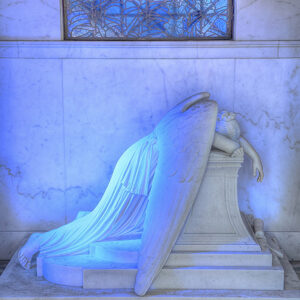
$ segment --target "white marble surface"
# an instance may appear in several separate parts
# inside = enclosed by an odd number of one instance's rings
[[[87,59],[188,59],[216,59],[257,58],[287,58],[300,56],[300,41],[226,41],[210,41],[162,42],[148,41],[128,42],[106,42],[64,41],[0,41],[0,57],[7,58],[30,58],[34,59],[38,58]]]
[[[283,290],[284,276],[282,268],[276,267],[199,267],[183,267],[181,268],[163,268],[151,286],[151,290],[165,290],[176,289],[180,290],[201,289],[213,289],[218,290],[222,289],[257,290]],[[83,275],[83,287],[86,289],[100,289],[133,288],[135,280],[135,269],[86,269]]]
[[[249,171],[251,163],[247,159],[244,167],[240,172],[240,180],[239,197],[242,210],[249,212],[253,212],[255,216],[264,220],[267,231],[300,231],[299,193],[300,179],[300,161],[299,157],[300,145],[300,104],[299,100],[300,90],[299,82],[300,78],[300,60],[290,59],[286,60],[240,60],[236,62],[236,80],[234,109],[238,114],[238,118],[243,132],[261,156],[264,167],[265,176],[263,184],[256,184]]]
[[[180,249],[186,251],[219,251],[227,246],[227,251],[235,251],[238,247],[243,251],[260,251],[261,249],[253,239],[252,234],[247,225],[248,225],[242,217],[238,206],[237,189],[238,172],[244,159],[243,155],[235,157],[231,157],[220,151],[211,151],[204,178],[190,214],[173,250]]]
[[[283,246],[292,259],[300,259],[298,250],[300,226],[299,195],[299,83],[300,79],[299,59],[282,57],[299,57],[299,42],[244,43],[222,44],[212,47],[189,44],[186,48],[162,46],[165,56],[175,59],[157,59],[162,53],[159,47],[152,47],[151,52],[135,45],[123,52],[120,44],[111,50],[98,43],[94,47],[85,43],[73,44],[54,42],[0,42],[0,52],[3,57],[0,61],[1,150],[0,227],[12,248],[1,250],[1,259],[9,258],[15,249],[18,233],[51,229],[73,219],[78,210],[91,210],[101,196],[118,157],[131,143],[149,132],[167,110],[185,97],[199,91],[210,91],[213,99],[217,100],[222,108],[236,111],[243,131],[261,155],[265,166],[265,178],[263,184],[257,184],[251,175],[249,159],[240,172],[239,200],[242,210],[253,213],[265,220],[267,230],[279,232]],[[221,52],[233,48],[233,57],[241,48],[247,50],[246,43],[252,52],[244,52],[253,59],[236,59],[223,57]],[[99,59],[104,51],[113,53],[107,57],[128,57],[128,59]],[[261,52],[261,48],[274,50],[278,55],[273,57]],[[218,59],[209,59],[211,49],[218,49]],[[205,59],[199,59],[193,47],[206,54]],[[97,54],[98,59],[91,59]],[[85,59],[79,59],[81,54]]]
[[[291,41],[289,42],[285,41],[281,41],[279,42],[278,51],[278,57],[286,58],[291,57],[295,58],[300,57],[300,47],[295,46],[300,42],[298,41]]]
[[[0,5],[0,40],[62,40],[61,25],[61,17],[60,0],[24,0],[20,1],[16,0],[1,0]]]
[[[12,257],[14,253],[19,246],[25,244],[25,243],[29,236],[32,232],[26,232],[22,231],[20,232],[2,231],[4,232],[0,232],[0,239],[1,243],[0,250],[0,260],[7,260]]]
[[[23,232],[44,230],[64,223],[65,219],[63,159],[62,105],[61,82],[60,70],[62,64],[57,60],[0,60],[0,66],[0,99],[1,114],[0,121],[1,126],[0,163],[1,184],[0,191],[1,195],[0,208],[1,213],[0,224],[2,238],[6,232],[7,241],[1,241],[1,245],[8,244],[6,257],[12,255],[11,251],[16,248],[15,241],[20,242],[19,236]],[[1,248],[1,258],[5,258],[5,251]]]
[[[197,198],[186,223],[185,229],[177,244],[185,244],[186,248],[184,252],[177,251],[170,254],[166,263],[156,279],[151,286],[156,289],[180,289],[205,288],[218,289],[223,288],[236,289],[274,289],[278,290],[283,288],[284,275],[282,268],[272,268],[272,256],[270,252],[263,253],[258,245],[255,253],[247,247],[255,245],[255,244],[240,216],[237,204],[236,190],[237,174],[243,160],[243,156],[231,157],[219,151],[214,151],[210,154],[207,170]],[[39,275],[54,283],[95,289],[120,288],[133,288],[135,280],[135,276],[139,276],[140,257],[144,254],[143,240],[112,241],[95,243],[90,245],[90,255],[80,255],[38,259],[37,270],[42,270]],[[243,252],[220,252],[203,252],[202,244],[212,244],[213,247],[226,245],[233,243],[243,246]],[[201,105],[192,119],[193,128],[199,122],[196,118],[201,116]],[[157,219],[154,223],[162,225],[155,228],[162,235],[163,228],[167,228],[167,221],[163,225]],[[147,261],[153,269],[153,260],[159,258],[147,255]],[[214,208],[219,206],[223,208],[221,216]],[[159,135],[161,128],[157,127],[156,133],[159,141]],[[146,244],[146,248],[157,254],[155,250]],[[169,148],[167,152],[168,158],[174,149]],[[193,252],[193,246],[198,246],[197,252]],[[167,213],[173,216],[168,205]],[[162,148],[158,155],[165,155]],[[158,248],[158,242],[154,241],[154,247]],[[171,189],[169,183],[167,191],[169,194]],[[158,211],[162,210],[162,205],[158,205]],[[171,203],[175,206],[174,195]],[[208,114],[206,110],[204,116],[208,119]],[[179,123],[184,123],[182,115]],[[161,184],[164,180],[159,180],[156,184]],[[153,222],[153,218],[149,217],[148,221]],[[138,294],[142,293],[138,285]],[[203,130],[196,133],[203,135]],[[150,193],[149,205],[151,204],[151,195]],[[161,239],[165,243],[165,235]],[[172,129],[167,132],[172,135]],[[185,126],[190,130],[192,126]],[[214,179],[214,181],[207,181],[207,179]],[[151,193],[155,185],[155,178],[154,182]],[[170,234],[170,229],[165,232]],[[161,197],[165,201],[167,197]],[[228,230],[224,233],[224,227]],[[210,131],[211,136],[215,133]],[[174,113],[175,108],[170,112]],[[170,173],[170,164],[168,168]],[[175,149],[179,149],[179,145]]]
[[[186,91],[190,90],[192,94],[202,90],[214,90],[211,97],[218,98],[218,93],[222,93],[223,103],[228,109],[232,109],[231,99],[233,95],[231,89],[220,87],[225,82],[230,88],[230,80],[233,80],[233,66],[231,62],[226,60],[199,61],[195,63],[190,60],[154,60],[138,60],[133,65],[132,60],[65,60],[63,65],[64,73],[65,149],[66,181],[67,189],[78,185],[85,196],[74,200],[74,192],[66,192],[67,210],[70,216],[69,220],[74,218],[79,210],[90,210],[97,203],[105,189],[117,160],[126,148],[145,135],[151,132],[160,119],[168,110],[185,97]],[[219,82],[219,88],[213,89],[211,75]],[[137,80],[128,80],[128,74],[132,74]],[[211,73],[211,69],[216,71]]]
[[[201,266],[272,266],[272,254],[269,252],[261,252],[260,247],[258,251],[203,251],[197,252],[190,248],[186,251],[177,251],[173,249],[166,262],[165,267],[178,267],[182,266],[186,267]],[[137,263],[141,241],[142,240],[124,240],[126,241],[106,242],[98,242],[91,244],[89,250],[90,256],[102,261],[118,263]]]
[[[277,239],[279,243],[284,249],[289,260],[299,261],[300,259],[300,232],[298,231],[282,231],[278,232],[272,232],[272,236],[273,234]]]
[[[37,300],[51,298],[58,298],[63,300],[71,298],[85,300],[92,298],[117,300],[132,299],[137,300],[142,298],[135,295],[131,289],[95,290],[88,290],[77,287],[70,287],[54,284],[36,276],[34,269],[27,271],[23,270],[17,263],[17,257],[15,255],[0,278],[0,298],[7,300],[14,298],[20,299]],[[175,290],[161,291],[150,291],[148,295],[144,296],[143,299],[148,300],[152,299],[159,300],[163,300],[167,298],[171,300],[199,299],[204,300],[220,300],[225,298],[228,300],[247,299],[258,300],[277,300],[282,299],[295,300],[299,300],[300,295],[300,291],[295,288],[282,291],[261,291],[239,290],[189,290],[179,291]]]
[[[235,5],[234,40],[300,40],[300,20],[299,16],[300,12],[300,1],[298,0],[236,0]]]

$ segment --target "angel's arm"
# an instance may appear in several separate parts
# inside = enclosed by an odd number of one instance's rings
[[[239,143],[224,136],[216,132],[215,133],[213,143],[213,145],[214,147],[223,151],[229,154],[231,154],[240,147],[240,145]]]
[[[241,147],[243,147],[244,151],[252,160],[253,177],[254,175],[255,177],[258,170],[259,175],[257,179],[258,183],[262,181],[264,176],[262,163],[260,158],[258,154],[251,144],[243,137],[239,137],[241,138],[239,139]]]
[[[226,137],[216,132],[214,138],[213,145],[214,147],[234,156],[243,152],[244,151],[252,160],[253,172],[253,176],[256,176],[256,172],[259,171],[259,175],[257,179],[258,183],[262,181],[264,176],[262,164],[260,158],[258,154],[252,146],[245,138],[241,137],[238,142],[237,142]]]

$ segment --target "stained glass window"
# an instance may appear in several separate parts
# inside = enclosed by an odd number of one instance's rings
[[[65,39],[70,40],[190,40],[213,39],[231,39],[232,5],[232,0],[64,0],[64,9]]]

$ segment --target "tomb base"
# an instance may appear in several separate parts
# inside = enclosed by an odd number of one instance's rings
[[[50,282],[41,277],[36,277],[36,269],[26,270],[22,269],[18,263],[16,253],[13,257],[0,277],[0,300],[7,300],[17,299],[36,300],[54,299],[65,300],[86,300],[90,299],[107,300],[140,300],[141,298],[133,293],[133,289],[85,289],[81,287],[61,285]],[[230,289],[201,289],[177,290],[179,289],[150,290],[146,295],[142,297],[143,300],[165,300],[167,296],[167,300],[223,300],[221,299],[231,300],[300,300],[300,280],[296,281],[289,272],[292,268],[289,264],[287,259],[281,261],[287,273],[285,279],[285,290],[258,290],[238,289],[234,290]]]
[[[244,157],[231,157],[222,152],[212,151],[209,160],[205,176],[199,192],[187,221],[164,267],[152,285],[150,290],[160,290],[221,289],[232,290],[236,289],[259,290],[283,290],[284,272],[280,265],[272,266],[272,254],[268,252],[262,252],[260,247],[255,241],[251,228],[241,214],[238,206],[237,191],[237,180],[238,172]],[[82,287],[86,289],[115,289],[120,288],[133,289],[137,270],[137,264],[141,243],[140,239],[132,240],[101,242],[90,244],[89,255],[50,258],[46,259],[38,258],[37,269],[38,276],[41,276],[54,283]]]
[[[181,234],[178,239],[174,248],[175,251],[261,251],[260,247],[253,237],[252,231],[247,221],[240,212],[238,203],[237,190],[237,186],[238,172],[243,161],[243,156],[232,157],[224,152],[218,151],[211,151],[205,175],[193,207]]]
[[[174,252],[170,254],[168,261],[151,287],[152,290],[158,290],[180,289],[184,290],[193,289],[228,289],[269,290],[283,290],[284,274],[281,266],[272,266],[272,256],[270,252]],[[119,288],[130,289],[134,288],[135,279],[137,271],[136,264],[128,261],[118,262],[104,261],[102,255],[100,257],[88,255],[80,255],[76,256],[71,256],[50,258],[42,260],[38,259],[38,275],[42,276],[49,281],[54,283],[82,287],[88,289],[115,289]],[[99,254],[103,254],[103,250],[98,249]],[[128,257],[128,253],[124,253],[124,257]],[[118,254],[123,254],[120,250]],[[97,254],[96,250],[93,254]]]

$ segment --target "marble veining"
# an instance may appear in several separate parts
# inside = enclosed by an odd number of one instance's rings
[[[299,14],[300,12],[299,0],[287,0],[283,1],[279,0],[243,0],[241,1],[235,1],[236,9],[235,26],[234,24],[235,32],[235,36],[236,40],[299,40],[300,24]]]
[[[300,252],[291,250],[300,231],[299,214],[299,142],[300,138],[299,97],[300,58],[262,59],[237,59],[222,57],[219,51],[219,59],[199,59],[194,54],[188,59],[182,59],[180,50],[176,59],[157,59],[162,52],[156,53],[155,59],[146,50],[147,58],[137,52],[139,48],[135,47],[129,59],[92,59],[93,55],[101,50],[95,46],[89,53],[80,45],[68,50],[65,43],[48,48],[38,43],[11,43],[11,54],[18,47],[20,56],[1,59],[0,80],[0,104],[1,143],[0,150],[1,192],[0,213],[0,223],[8,244],[14,248],[9,250],[10,256],[24,237],[33,231],[45,231],[73,220],[78,211],[92,209],[100,198],[108,182],[117,159],[129,145],[151,131],[166,111],[186,96],[204,90],[211,91],[211,98],[218,100],[220,108],[243,113],[237,115],[242,130],[258,151],[265,165],[265,185],[254,188],[254,182],[249,172],[250,162],[247,158],[240,172],[239,198],[241,209],[264,219],[267,231],[284,232],[293,231],[289,234],[281,234],[280,241],[285,241],[286,249],[292,259],[298,257]],[[122,49],[115,47],[111,56],[120,57]],[[167,57],[176,57],[176,49],[173,45]],[[261,53],[261,47],[257,43],[251,49],[256,53]],[[66,51],[76,51],[75,59],[70,59]],[[287,43],[281,47],[282,51],[295,43]],[[7,258],[8,253],[1,252],[1,258]],[[203,46],[199,51],[211,51]],[[228,46],[217,46],[223,51]],[[27,59],[36,55],[40,59]],[[194,49],[191,43],[186,49]],[[80,50],[85,58],[80,59]],[[110,140],[116,141],[108,146]],[[135,56],[140,59],[131,59]]]
[[[300,165],[299,158],[300,125],[299,118],[300,109],[299,100],[299,60],[280,60],[256,61],[237,61],[236,76],[237,76],[235,110],[245,112],[238,115],[246,136],[254,140],[265,164],[267,188],[259,187],[256,193],[251,186],[246,186],[246,179],[250,177],[242,170],[241,174],[240,195],[243,200],[241,207],[246,210],[245,204],[250,198],[250,205],[255,213],[260,215],[266,222],[267,230],[287,231],[292,228],[297,231],[300,225],[298,216],[299,208],[297,204],[299,197],[299,190],[292,188],[300,185],[299,178],[299,169]],[[284,178],[289,178],[282,185],[277,183]],[[260,74],[259,78],[252,77],[257,70]],[[248,81],[253,82],[251,86]]]
[[[60,0],[40,0],[36,1],[24,0],[21,1],[17,0],[3,0],[0,4],[0,40],[61,40],[60,9]]]

